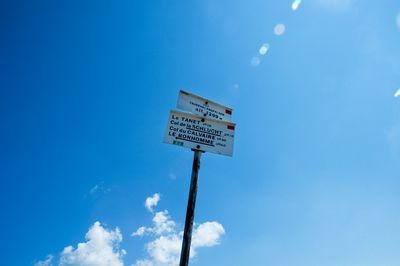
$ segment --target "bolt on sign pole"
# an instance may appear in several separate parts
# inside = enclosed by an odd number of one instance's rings
[[[177,108],[181,109],[186,112],[171,110],[170,113],[166,131],[164,137],[164,143],[171,144],[182,147],[191,149],[194,153],[191,179],[186,213],[184,233],[182,243],[180,262],[179,266],[188,266],[190,255],[190,251],[195,208],[198,184],[198,174],[200,167],[200,160],[202,152],[208,152],[228,156],[232,156],[235,131],[236,124],[231,122],[232,108],[224,106],[220,104],[199,96],[181,90],[179,94]]]
[[[200,167],[200,162],[202,151],[193,149],[194,153],[191,180],[186,213],[184,233],[182,243],[180,262],[179,266],[187,266],[189,261],[190,253],[191,242],[195,208],[198,185],[198,174]]]

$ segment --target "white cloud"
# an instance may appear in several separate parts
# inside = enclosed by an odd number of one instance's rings
[[[131,236],[142,236],[146,233],[147,229],[147,228],[143,226],[139,228],[137,230],[131,234]]]
[[[34,266],[50,266],[54,265],[63,266],[124,266],[123,258],[126,254],[126,250],[119,248],[122,241],[122,235],[118,227],[113,230],[109,230],[103,227],[100,222],[95,222],[89,229],[85,237],[86,241],[82,243],[78,243],[77,247],[67,246],[60,254],[56,264],[53,255],[48,255],[47,260],[35,262]],[[171,218],[167,210],[154,213],[151,227],[140,226],[131,236],[148,236],[152,239],[144,245],[147,253],[147,258],[137,260],[133,266],[176,266],[179,262],[183,232],[176,231],[176,224]],[[204,247],[211,247],[219,244],[221,238],[225,231],[222,225],[217,222],[205,222],[194,226],[191,247],[190,258],[196,256],[198,249]],[[157,193],[151,197],[153,203],[146,204],[146,208],[151,205],[151,211],[160,199]]]
[[[163,265],[167,266],[171,266],[178,265],[179,260],[180,256],[181,246],[181,237],[176,234],[172,234],[165,236],[161,236],[147,244],[146,249],[151,259],[149,260],[142,260],[148,263],[152,263],[152,265],[159,266]]]
[[[166,234],[174,232],[175,224],[175,223],[170,217],[167,210],[163,210],[165,211],[155,213],[155,214],[152,220],[153,224],[153,227],[143,227],[145,226],[140,227],[134,232],[130,235],[133,236],[142,236],[146,234],[150,234],[159,235]]]
[[[89,191],[89,195],[94,198],[96,198],[108,193],[111,192],[111,188],[108,188],[104,186],[104,182],[99,182],[99,183],[93,186]]]
[[[216,222],[206,222],[199,225],[194,232],[193,237],[192,245],[196,248],[199,247],[208,247],[213,246],[219,244],[220,237],[225,233],[225,231],[222,225]]]
[[[122,258],[126,253],[124,249],[120,249],[119,245],[122,240],[122,236],[119,229],[109,230],[105,229],[99,222],[95,222],[93,226],[90,228],[85,237],[87,241],[83,243],[79,243],[75,249],[71,246],[65,247],[60,256],[60,261],[59,266],[123,266]]]
[[[176,232],[176,224],[169,215],[167,210],[156,212],[152,220],[154,226],[150,227],[146,227],[142,226],[133,233],[132,236],[142,236],[146,234],[154,238],[144,246],[149,257],[145,259],[137,260],[134,266],[174,266],[178,265],[180,256],[181,247],[183,232]],[[223,226],[217,222],[206,222],[194,227],[192,238],[190,257],[196,256],[198,248],[207,247],[218,245],[221,237],[225,232]]]
[[[133,265],[131,266],[152,266],[154,265],[151,261],[147,260],[139,260]]]
[[[173,232],[160,236],[146,244],[146,248],[149,258],[136,261],[135,266],[175,266],[179,264],[183,232],[182,231],[178,233],[174,231]],[[223,227],[219,222],[205,222],[195,227],[193,232],[190,255],[191,258],[197,255],[197,249],[204,247],[211,247],[219,244],[221,236],[226,233]]]
[[[47,260],[41,261],[39,261],[34,264],[34,266],[52,266],[53,257],[52,255],[48,255],[46,259]]]
[[[274,34],[279,36],[284,34],[285,32],[285,25],[280,23],[281,24],[277,24],[274,28]]]
[[[160,197],[159,193],[155,193],[152,197],[148,197],[145,202],[145,206],[148,211],[153,212],[153,207],[157,206],[158,203],[160,199]]]
[[[314,0],[315,3],[319,6],[325,9],[336,12],[343,12],[347,11],[351,8],[354,3],[355,0]]]
[[[169,233],[173,232],[175,226],[175,222],[171,220],[168,214],[168,212],[169,211],[165,210],[161,212],[157,212],[153,218],[154,228],[153,226],[153,231],[156,235],[160,235],[165,233]]]

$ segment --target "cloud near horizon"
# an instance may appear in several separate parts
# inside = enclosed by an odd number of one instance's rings
[[[48,255],[45,260],[36,262],[33,266],[120,266],[129,265],[124,263],[123,259],[127,252],[120,247],[123,237],[118,227],[114,229],[107,229],[97,220],[89,229],[85,236],[85,242],[79,243],[76,247],[70,246],[65,247],[56,262],[53,255]],[[176,223],[170,217],[168,210],[165,210],[154,213],[151,227],[142,226],[135,231],[131,236],[147,236],[152,239],[144,245],[147,253],[147,257],[143,259],[139,259],[131,266],[176,266],[179,262],[181,244],[183,232],[176,230]],[[198,248],[215,246],[220,243],[221,236],[226,233],[221,223],[215,222],[205,222],[198,225],[194,225],[190,256],[191,258],[197,255]],[[158,203],[160,198],[157,192],[151,197],[146,199],[152,199],[148,205],[146,200],[145,208],[151,213],[155,212],[153,209]]]
[[[149,227],[142,226],[132,233],[132,236],[139,236],[141,237],[147,235],[154,239],[145,244],[145,247],[148,257],[144,259],[137,260],[133,266],[177,266],[179,263],[183,231],[176,231],[176,224],[169,215],[168,210],[163,210],[165,211],[156,212],[152,220],[153,226]],[[225,231],[223,227],[220,223],[214,221],[212,222],[205,222],[198,225],[194,225],[190,255],[191,258],[197,255],[198,248],[207,247],[211,247],[219,244],[221,236],[225,234]]]
[[[79,243],[76,248],[69,246],[65,247],[61,254],[59,265],[62,266],[123,266],[122,258],[126,254],[125,250],[119,248],[119,244],[121,243],[123,238],[118,227],[113,230],[106,230],[97,220],[87,233],[85,237],[87,241],[83,243]]]
[[[52,256],[54,255],[48,255],[46,259],[43,261],[39,261],[34,264],[34,266],[50,266],[54,265],[52,263],[54,257]]]
[[[113,230],[108,230],[102,226],[100,222],[96,221],[89,229],[85,237],[86,241],[78,244],[76,248],[72,246],[68,246],[64,248],[59,257],[58,266],[123,266],[124,264],[122,259],[126,253],[125,249],[120,249],[120,244],[122,241],[122,235],[117,227]],[[48,255],[46,260],[35,263],[34,266],[53,266],[53,255]]]

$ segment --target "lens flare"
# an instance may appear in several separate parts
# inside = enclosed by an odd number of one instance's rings
[[[394,95],[394,97],[397,97],[395,98],[400,97],[400,88],[399,88]]]
[[[271,46],[267,43],[265,43],[260,47],[259,52],[260,55],[265,55],[268,51],[270,47]]]
[[[293,11],[296,11],[300,5],[301,4],[301,0],[296,0],[292,3],[292,7],[291,5]]]
[[[400,29],[400,12],[399,12],[396,18],[396,24],[399,29]]]
[[[284,34],[285,32],[285,25],[283,24],[278,24],[274,27],[274,31],[275,35],[278,35],[279,36]]]
[[[261,60],[258,56],[254,56],[251,60],[251,64],[254,68],[255,67],[259,66],[260,62],[261,64]]]

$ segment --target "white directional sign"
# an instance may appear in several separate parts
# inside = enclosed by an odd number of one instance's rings
[[[231,122],[232,110],[231,108],[222,105],[199,96],[181,90],[179,94],[177,108],[211,119],[219,120],[224,121]]]
[[[186,113],[177,111],[171,110],[166,132],[164,138],[164,142],[167,143],[203,151],[230,156],[233,156],[233,147],[235,128],[235,124],[233,123],[205,118],[201,116]]]

